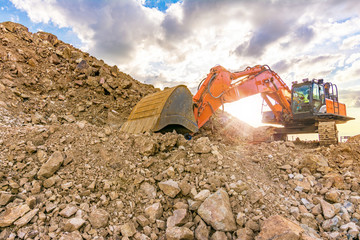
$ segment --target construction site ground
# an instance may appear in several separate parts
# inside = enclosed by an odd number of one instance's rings
[[[249,143],[254,128],[226,114],[218,113],[190,141],[175,132],[161,133],[128,134],[118,131],[132,109],[142,97],[159,90],[150,85],[143,84],[124,73],[58,39],[52,34],[40,32],[31,34],[25,26],[5,21],[0,27],[0,239],[224,239],[254,239],[258,240],[283,239],[359,239],[360,227],[360,187],[359,183],[360,163],[360,137],[356,136],[339,145],[319,146],[318,142],[282,141],[267,143]]]

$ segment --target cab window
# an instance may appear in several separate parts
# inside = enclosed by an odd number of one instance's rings
[[[293,90],[293,105],[292,103],[294,113],[307,112],[310,110],[309,107],[309,100],[310,102],[309,96],[311,84],[308,85],[304,85],[296,87]]]

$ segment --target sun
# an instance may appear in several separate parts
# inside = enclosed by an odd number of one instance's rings
[[[262,118],[262,116],[261,112],[262,108],[263,100],[259,94],[256,95],[252,96],[251,96],[232,103],[229,103],[225,104],[225,111],[229,113],[240,120],[245,122],[254,127],[257,127],[266,125],[261,122]]]

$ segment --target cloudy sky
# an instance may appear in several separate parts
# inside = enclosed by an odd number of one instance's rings
[[[337,84],[340,90],[340,101],[347,103],[349,115],[360,117],[360,1],[354,0],[199,0],[24,0],[0,0],[0,21],[10,20],[24,24],[33,32],[40,30],[54,33],[62,40],[82,49],[112,65],[117,64],[121,70],[141,81],[161,87],[185,84],[195,93],[195,88],[200,80],[206,75],[211,67],[219,64],[231,70],[241,70],[248,66],[267,64],[280,75],[290,87],[292,81],[300,81],[304,78],[322,78]],[[254,97],[226,107],[230,112],[255,125],[259,118],[261,103],[260,97]],[[340,127],[342,135],[360,134],[360,122],[357,120]]]

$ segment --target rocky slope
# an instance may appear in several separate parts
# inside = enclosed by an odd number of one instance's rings
[[[53,35],[46,33],[30,33],[24,26],[8,22],[0,25],[0,239],[257,239],[359,239],[360,199],[359,174],[360,147],[358,138],[338,146],[320,147],[316,143],[282,142],[251,144],[245,141],[251,133],[252,128],[229,117],[216,117],[189,142],[176,133],[131,135],[119,132],[119,128],[141,96],[157,91],[151,86],[142,84],[118,70],[59,40]]]

